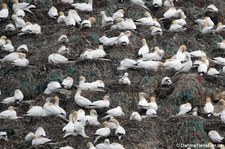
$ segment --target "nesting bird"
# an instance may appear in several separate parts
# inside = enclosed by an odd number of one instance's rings
[[[93,5],[92,7],[93,3],[93,0],[89,0],[88,3],[75,3],[70,5],[72,6],[76,9],[80,10],[81,11],[86,11],[91,12],[93,9]]]
[[[190,103],[188,102],[186,103],[181,105],[179,109],[179,113],[175,116],[185,115],[187,112],[191,111],[192,107]]]
[[[58,17],[58,9],[57,11],[56,7],[52,6],[49,10],[48,13],[49,17],[55,19],[59,18]]]
[[[15,110],[16,108],[12,106],[9,106],[7,110],[0,112],[0,119],[11,119],[12,120],[20,118],[22,118],[17,116],[17,112]]]
[[[143,38],[141,41],[142,43],[142,47],[139,49],[138,54],[138,55],[143,57],[145,55],[149,53],[149,48],[147,44],[146,39]]]
[[[119,83],[121,84],[125,84],[130,85],[131,83],[129,77],[128,79],[128,75],[129,75],[126,71],[121,79],[119,79]]]
[[[95,17],[91,17],[87,20],[83,20],[81,23],[82,28],[91,28],[94,23],[96,22],[96,18]]]
[[[105,121],[104,123],[103,121],[103,126],[105,127],[96,130],[95,134],[96,138],[94,142],[94,145],[98,140],[98,139],[102,137],[106,137],[109,136],[109,135],[111,131],[109,127],[109,125],[107,121]]]
[[[0,21],[4,19],[8,18],[9,12],[8,7],[6,3],[2,3],[2,9],[0,11]]]
[[[214,112],[214,107],[212,103],[211,98],[207,97],[209,98],[206,98],[206,102],[204,108],[204,112],[209,118]]]

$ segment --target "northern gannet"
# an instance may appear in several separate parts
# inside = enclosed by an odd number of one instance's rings
[[[45,116],[45,110],[40,106],[31,106],[29,110],[28,110],[24,116],[37,117],[41,116]]]
[[[161,82],[161,85],[164,86],[169,86],[173,83],[172,82],[171,78],[167,77],[164,77]]]
[[[146,61],[158,61],[162,60],[163,57],[165,53],[164,50],[163,50],[158,47],[154,47],[154,52],[150,53],[148,53],[142,56],[143,57],[139,59],[141,60]]]
[[[60,43],[65,44],[63,43],[68,43],[69,39],[68,39],[67,35],[61,35],[58,39],[57,41]]]
[[[93,50],[94,49],[88,49],[83,53],[79,56],[83,59],[100,59],[106,56],[106,54],[102,45],[99,45],[97,49]]]
[[[30,9],[32,8],[36,8],[36,6],[29,3],[24,2],[20,3],[19,2],[18,0],[13,0],[13,10],[17,9],[21,9],[24,10],[33,14],[32,10],[31,12]]]
[[[220,118],[223,124],[224,122],[225,124],[225,104],[223,104],[223,109],[221,113]]]
[[[64,113],[60,113],[62,112],[55,106],[55,103],[54,105],[51,101],[50,103],[51,98],[49,96],[48,99],[47,97],[44,105],[43,108],[45,112],[46,116],[54,115],[57,116],[64,117]]]
[[[205,34],[213,32],[212,28],[213,30],[213,26],[209,26],[207,20],[204,24],[203,28],[201,32],[203,34]]]
[[[113,19],[112,17],[107,17],[106,13],[104,12],[106,11],[101,11],[100,13],[102,17],[102,22],[101,20],[102,26],[100,27],[106,27],[104,26],[112,25],[114,20]]]
[[[154,110],[157,111],[158,110],[158,106],[156,102],[156,97],[155,96],[151,96],[150,99],[150,103],[149,101],[148,106],[151,105]]]
[[[21,9],[15,9],[14,12],[18,17],[23,18],[25,17],[25,12]]]
[[[28,52],[28,48],[26,44],[24,44],[20,45],[19,48],[18,46],[16,51],[19,52]]]
[[[165,0],[163,4],[163,6],[168,7],[174,7],[174,3],[173,2],[174,0]],[[175,0],[176,1],[178,0]]]
[[[117,108],[113,108],[107,111],[106,113],[107,115],[101,119],[105,119],[112,116],[123,116],[124,114],[121,107],[119,106],[115,107]]]
[[[53,141],[49,139],[44,137],[38,137],[33,134],[32,135],[32,146],[35,146],[45,144],[52,142]]]
[[[116,30],[114,29],[123,30],[136,30],[136,26],[134,22],[131,18],[125,18],[127,19],[122,18],[118,18],[116,21],[116,24],[112,26],[111,26],[110,30]]]
[[[81,11],[86,11],[91,12],[93,10],[92,6],[93,8],[92,4],[93,6],[93,0],[89,0],[88,3],[75,3],[70,5],[72,6],[76,9],[80,10]]]
[[[95,133],[96,138],[94,142],[94,145],[98,140],[98,139],[102,137],[106,137],[109,136],[109,135],[111,131],[109,127],[109,125],[107,121],[105,121],[104,123],[103,121],[103,126],[105,127],[97,129]]]
[[[188,50],[187,49],[186,45],[181,45],[178,50],[177,52],[172,58],[176,59],[182,62],[185,62],[187,60],[186,53],[184,53]]]
[[[53,99],[55,102],[54,104],[56,108],[60,111],[61,114],[59,115],[63,115],[61,116],[66,117],[66,113],[64,109],[59,106],[59,97],[58,96],[54,96]]]
[[[16,28],[20,29],[24,27],[26,25],[25,21],[21,18],[20,18],[15,14],[13,14],[11,18],[12,18],[12,19],[15,23]]]
[[[219,48],[224,49],[225,49],[225,40],[221,41],[223,42],[217,43],[217,44]]]
[[[69,123],[68,121],[67,125],[64,126],[62,130],[65,134],[63,137],[64,138],[70,135],[75,135],[76,137],[76,134],[74,134],[74,128],[75,130],[74,123],[73,114],[72,112],[69,116]]]
[[[14,46],[12,44],[11,40],[7,39],[6,42],[7,43],[3,45],[2,48],[3,51],[14,52]]]
[[[24,96],[21,90],[17,89],[14,91],[14,95],[12,97],[8,97],[2,100],[1,103],[5,104],[9,104],[14,103],[19,104],[24,98]]]
[[[186,30],[187,29],[185,25],[184,26],[180,24],[175,20],[173,21],[172,22],[172,23],[169,29],[169,31],[174,32],[181,32]]]
[[[128,45],[130,41],[129,42],[129,38],[132,34],[131,31],[127,31],[124,33],[122,32],[123,35],[120,35],[120,38],[118,40],[118,44],[127,45]]]
[[[85,138],[89,138],[90,137],[86,135],[84,129],[85,131],[85,128],[83,124],[81,123],[83,122],[79,122],[77,121],[78,119],[78,112],[76,111],[74,111],[73,114],[74,130],[74,133],[77,134],[78,134]]]
[[[138,108],[143,109],[147,109],[148,107],[148,103],[145,97],[143,96],[147,95],[143,92],[140,92],[139,95],[139,100],[138,105],[137,103]]]
[[[192,107],[190,103],[188,102],[186,103],[181,105],[179,109],[179,113],[175,116],[185,115],[187,112],[191,111]]]
[[[90,149],[96,149],[94,145],[90,142],[89,141],[86,145],[87,148]]]
[[[48,12],[48,16],[51,18],[56,19],[58,18],[58,9],[57,11],[56,7],[52,6],[51,7]]]
[[[222,136],[217,132],[218,131],[212,130],[208,132],[208,135],[210,139],[213,143],[221,143],[224,139],[224,137],[220,137]]]
[[[60,149],[74,149],[74,148],[70,146],[67,146],[63,147],[58,148]]]
[[[177,73],[184,72],[188,72],[192,67],[192,63],[191,56],[188,52],[184,52],[184,53],[186,56],[185,60],[186,58],[187,60],[183,63],[182,63],[178,71],[177,72]]]
[[[47,87],[44,92],[44,93],[48,95],[54,93],[52,92],[57,92],[58,89],[62,88],[59,82],[56,81],[52,81],[48,83]]]
[[[159,8],[157,7],[162,7],[162,0],[153,0],[152,5],[154,6],[152,7]]]
[[[207,75],[211,76],[215,76],[220,74],[220,72],[215,68],[209,68],[207,72]]]
[[[46,132],[45,131],[42,127],[38,127],[35,132],[35,134],[34,132],[35,136],[40,137],[46,137]]]
[[[11,120],[20,118],[22,117],[18,117],[17,114],[17,112],[13,109],[17,109],[15,107],[11,106],[9,106],[7,110],[0,112],[0,119],[13,119]]]
[[[3,35],[2,37],[1,35],[0,42],[0,47],[4,46],[6,43],[7,37]]]
[[[198,73],[201,75],[206,74],[208,69],[207,60],[204,55],[202,58],[201,56],[201,63],[198,67]]]
[[[65,24],[68,26],[76,27],[74,26],[76,26],[76,22],[73,16],[72,15],[68,15],[64,20]]]
[[[19,55],[19,58],[14,60],[12,63],[12,64],[16,66],[25,67],[29,64],[29,61],[30,60],[26,59],[26,54],[22,53],[17,54]]]
[[[225,31],[225,25],[223,25],[220,21],[217,25],[216,32],[218,32]]]
[[[191,56],[195,57],[199,57],[206,56],[206,53],[204,51],[200,50],[198,50],[190,52]]]
[[[120,9],[116,11],[112,16],[113,20],[117,20],[117,19],[125,17],[124,16],[124,10],[122,9]]]
[[[73,86],[73,82],[74,82],[73,78],[72,78],[69,76],[68,76],[62,81],[61,85],[62,83],[62,85],[65,89],[69,89]]]
[[[182,12],[184,12],[180,9],[176,9],[175,7],[171,7],[163,14],[163,18],[161,19],[168,19],[173,17],[176,18],[180,17]]]
[[[142,47],[139,49],[138,54],[138,55],[143,57],[145,55],[149,53],[149,47],[148,46],[145,38],[144,37],[141,41],[142,43]]]
[[[225,58],[221,57],[215,57],[212,59],[212,63],[213,62],[220,65],[225,65]]]
[[[71,53],[70,52],[70,49],[67,47],[63,45],[58,49],[57,53],[62,55],[67,54]]]
[[[103,143],[98,143],[100,144],[95,145],[95,149],[111,149],[110,144],[110,143],[109,139],[105,139]]]
[[[75,20],[76,24],[80,25],[81,21],[82,21],[80,16],[79,15],[76,10],[73,9],[68,11],[68,15],[70,16]]]
[[[135,67],[137,63],[136,60],[131,59],[127,58],[123,59],[120,63],[120,66],[116,69],[121,70],[125,70],[130,68],[134,68]]]
[[[205,114],[209,117],[214,113],[214,107],[212,103],[211,98],[207,97],[209,98],[206,98],[206,102],[204,108],[203,109]]]
[[[91,17],[87,20],[83,20],[81,23],[81,27],[84,28],[91,28],[94,23],[96,22],[96,18],[95,17]]]
[[[114,37],[108,37],[104,35],[103,36],[99,38],[99,42],[102,44],[104,45],[102,46],[112,46],[117,44],[118,42],[118,38],[119,40],[120,36]]]
[[[142,121],[142,118],[138,112],[134,111],[131,113],[129,120],[130,119],[131,120]]]
[[[167,69],[175,69],[176,71],[180,69],[182,64],[181,65],[181,61],[177,59],[173,58],[169,58],[171,59],[166,59],[166,61],[164,63],[164,68]]]
[[[157,113],[153,105],[151,104],[149,104],[146,112],[146,115],[142,116],[142,118],[151,117],[153,117],[157,115]]]
[[[109,102],[110,98],[110,97],[106,95],[103,97],[103,100],[94,101],[90,106],[92,108],[108,108],[110,105],[110,100]]]
[[[160,67],[164,67],[164,64],[162,62],[158,61],[144,61],[140,59],[141,60],[138,60],[135,68],[140,68],[149,69],[157,71],[158,68]]]
[[[158,35],[162,35],[163,33],[162,34],[162,29],[160,27],[152,26],[150,27],[151,35],[153,36]]]
[[[0,140],[3,141],[1,140],[6,141],[8,140],[7,132],[3,131],[0,131]]]
[[[90,115],[85,115],[85,116],[81,118],[81,122],[82,120],[84,124],[85,122],[85,125],[94,125],[92,126],[100,125],[100,123],[98,121],[98,115],[96,111],[97,110],[92,109],[91,111],[90,109]]]
[[[150,26],[154,25],[154,21],[151,15],[148,11],[145,11],[145,15],[144,13],[145,17],[135,20],[134,23],[137,25],[143,25]]]
[[[33,24],[29,22],[28,21],[24,27],[23,25],[23,27],[20,31],[22,32],[17,35],[31,34],[41,34],[42,32],[41,33],[41,28],[39,24],[35,23]]]
[[[126,71],[121,79],[119,79],[119,83],[121,84],[125,84],[130,85],[131,83],[129,77],[128,79],[128,75],[129,75]]]
[[[78,79],[80,80],[79,84],[79,88],[82,90],[98,91],[104,91],[105,85],[103,81],[101,80],[97,80],[93,82],[89,83],[85,82],[86,80],[87,79],[83,76],[82,76]]]
[[[110,149],[125,149],[121,144],[114,142],[110,144]]]
[[[75,1],[73,0],[60,0],[61,3],[66,3],[71,4]]]
[[[142,0],[130,0],[130,1],[132,4],[140,6],[147,10],[150,10],[145,6],[145,2]]]
[[[66,59],[66,57],[62,55],[57,53],[52,53],[54,54],[50,54],[48,57],[48,62],[54,64],[62,64],[69,63],[73,63],[76,61],[69,61],[67,57]]]
[[[118,121],[114,118],[114,119],[111,120],[111,122],[113,122],[116,126],[115,134],[118,138],[119,139],[123,138],[121,137],[124,136],[126,132],[124,128],[120,125]]]
[[[2,9],[0,11],[0,22],[3,18],[4,19],[8,18],[9,12],[8,7],[6,3],[2,3]]]
[[[77,87],[77,91],[74,97],[75,103],[80,106],[83,107],[88,107],[93,104],[92,103],[89,99],[88,99],[80,95],[81,93],[81,88],[79,87]]]
[[[64,12],[60,11],[59,14],[59,16],[57,20],[57,23],[65,23],[66,15],[65,17]]]
[[[213,4],[211,4],[207,6],[206,11],[211,12],[218,12],[218,8]]]

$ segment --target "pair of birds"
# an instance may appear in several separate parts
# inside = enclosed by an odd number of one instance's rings
[[[109,139],[105,139],[103,143],[100,143],[94,146],[91,142],[88,142],[87,144],[87,148],[90,149],[110,149],[108,148],[113,149],[125,149],[121,144],[114,142],[110,144],[110,143]]]
[[[50,139],[46,138],[46,134],[45,130],[41,127],[38,127],[36,131],[34,132],[36,133],[30,132],[25,136],[25,141],[30,142],[31,142],[32,146],[36,146],[46,144],[53,142],[55,142]]]
[[[6,104],[14,104],[12,103],[19,104],[22,100],[23,102],[24,96],[21,90],[19,89],[17,89],[14,91],[14,95],[10,97],[8,97],[2,100],[1,103]]]

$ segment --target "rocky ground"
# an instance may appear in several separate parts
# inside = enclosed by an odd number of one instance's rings
[[[180,33],[170,33],[164,28],[163,36],[151,37],[149,27],[138,27],[137,32],[133,32],[130,38],[131,43],[127,46],[118,45],[111,47],[105,47],[106,55],[113,61],[98,61],[94,60],[80,61],[74,64],[64,64],[56,65],[48,64],[47,57],[52,53],[56,52],[61,45],[56,41],[60,35],[65,34],[69,37],[68,47],[72,52],[65,56],[72,60],[78,60],[81,53],[87,48],[96,48],[99,44],[98,38],[105,34],[101,26],[100,10],[106,10],[107,14],[111,14],[119,8],[124,8],[126,16],[135,19],[141,18],[145,10],[137,6],[130,6],[128,0],[122,3],[116,0],[94,0],[94,9],[93,13],[88,13],[78,12],[81,17],[86,19],[92,16],[97,17],[97,21],[91,29],[70,28],[66,26],[57,24],[55,20],[48,18],[47,11],[53,3],[60,11],[69,11],[70,5],[64,5],[51,0],[44,0],[40,2],[37,0],[37,9],[33,9],[34,15],[26,13],[25,20],[34,23],[38,23],[42,28],[42,34],[38,35],[30,35],[18,36],[19,31],[11,32],[5,32],[4,29],[7,24],[14,21],[10,19],[4,22],[0,22],[0,35],[5,35],[10,39],[16,48],[20,45],[26,43],[29,49],[27,57],[33,67],[19,68],[6,63],[0,63],[0,80],[1,100],[12,94],[15,89],[21,89],[25,96],[25,100],[34,100],[34,103],[22,103],[17,106],[20,110],[16,110],[20,116],[26,113],[31,105],[38,105],[42,106],[47,96],[42,93],[50,81],[57,81],[61,82],[66,76],[70,76],[75,80],[75,84],[78,84],[78,80],[81,75],[85,76],[88,82],[94,81],[100,79],[104,81],[106,86],[106,92],[84,92],[83,95],[93,101],[101,99],[106,94],[110,96],[111,100],[111,108],[120,105],[125,113],[125,117],[117,118],[126,131],[126,135],[120,141],[112,135],[109,138],[111,142],[115,141],[122,144],[128,149],[170,148],[180,148],[175,144],[192,144],[196,143],[205,144],[209,142],[207,132],[211,130],[216,130],[223,136],[225,136],[224,126],[218,117],[202,118],[189,115],[180,117],[170,117],[178,112],[180,105],[186,102],[190,102],[193,107],[198,106],[201,113],[205,102],[205,97],[211,97],[216,105],[218,98],[218,92],[224,91],[225,85],[225,75],[223,74],[217,77],[201,76],[193,69],[187,74],[182,73],[172,77],[173,85],[166,88],[160,86],[161,79],[166,76],[171,76],[174,72],[173,70],[169,71],[161,68],[157,71],[145,70],[127,70],[131,82],[131,86],[121,85],[118,82],[119,76],[123,75],[124,71],[117,70],[119,64],[122,59],[127,58],[138,59],[137,54],[138,50],[141,46],[141,38],[146,38],[149,47],[159,46],[163,48],[166,54],[165,59],[170,57],[175,54],[180,45],[185,44],[189,52],[200,49],[206,52],[209,58],[217,56],[225,56],[225,51],[217,48],[217,43],[222,41],[225,37],[225,32],[202,35],[198,26],[192,21],[205,16],[210,15],[216,23],[219,21],[225,23],[225,2],[221,0],[180,0],[175,4],[176,8],[181,8],[187,16],[188,29],[184,32]],[[62,128],[67,123],[57,117],[39,118],[32,120],[26,117],[14,121],[10,120],[0,120],[0,128],[7,128],[15,131],[9,137],[9,141],[0,141],[0,148],[11,149],[46,148],[57,148],[68,145],[78,149],[85,149],[88,141],[94,142],[94,132],[99,127],[86,127],[86,134],[91,137],[88,139],[84,139],[80,136],[63,138]],[[138,94],[141,91],[146,93],[150,96],[155,95],[159,106],[158,113],[158,117],[145,119],[141,122],[137,122],[128,120],[132,110],[137,110]],[[41,125],[47,132],[47,137],[58,142],[58,144],[33,147],[24,141],[24,137],[28,132],[37,130],[35,129]],[[79,108],[74,101],[75,87],[73,87],[71,96],[67,98],[61,94],[60,106],[68,113]],[[151,15],[157,18],[161,18],[166,9],[153,9],[151,5],[151,1],[147,1],[147,5],[150,9]],[[215,4],[219,10],[218,14],[205,14],[205,7],[212,3]],[[105,33],[110,36],[119,35],[120,31],[115,31]],[[101,119],[104,116],[106,109],[97,111]],[[0,104],[0,111],[7,109],[6,105]],[[0,58],[7,54],[1,50]],[[220,69],[221,67],[213,64],[210,65]],[[90,110],[84,110],[88,113]]]

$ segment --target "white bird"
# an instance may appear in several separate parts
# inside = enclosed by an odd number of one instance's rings
[[[94,23],[96,22],[96,18],[95,17],[91,17],[87,20],[83,20],[81,23],[82,28],[91,28]]]
[[[0,22],[3,18],[4,19],[8,18],[9,12],[8,7],[6,3],[2,3],[2,9],[0,11]]]
[[[66,59],[66,57],[62,55],[57,53],[52,53],[54,54],[50,54],[48,57],[48,62],[54,64],[62,64],[69,63],[73,63],[76,61],[69,61],[67,57]]]
[[[73,86],[73,82],[74,82],[73,78],[72,78],[68,76],[62,81],[61,85],[62,83],[62,85],[65,89],[69,89]]]
[[[99,45],[97,49],[93,50],[94,49],[88,49],[83,53],[79,56],[83,59],[100,59],[106,56],[106,54],[102,45]]]
[[[110,149],[125,149],[121,144],[114,142],[110,144]]]
[[[129,42],[129,37],[130,37],[132,33],[129,31],[124,32],[126,33],[121,32],[119,36],[121,37],[118,39],[118,44],[121,44],[125,46],[129,44],[130,40]]]
[[[96,147],[90,142],[89,141],[86,145],[87,148],[90,149],[96,149]]]
[[[220,21],[217,25],[216,32],[218,32],[225,31],[225,25],[223,25]]]
[[[172,57],[173,58],[167,59],[166,60],[164,63],[164,68],[167,69],[175,69],[177,71],[180,69],[182,64],[181,65],[181,61]]]
[[[121,107],[119,106],[115,107],[117,108],[113,108],[107,111],[106,113],[107,115],[101,119],[105,119],[109,117],[114,116],[115,117],[116,116],[120,117],[118,116],[123,116],[124,114]]]
[[[152,25],[150,29],[151,31],[151,35],[153,36],[158,35],[162,35],[163,33],[162,34],[162,29],[159,27],[153,26]]]
[[[146,16],[144,17],[136,20],[133,22],[137,25],[143,25],[150,26],[155,25],[154,21],[151,15],[148,11],[145,11],[144,15]]]
[[[89,0],[88,3],[75,3],[70,5],[72,6],[76,9],[80,10],[81,11],[86,11],[91,12],[93,9],[93,5],[92,7],[93,3],[93,0]]]
[[[217,43],[217,44],[219,48],[224,49],[225,49],[225,40],[221,41],[223,42]]]
[[[103,100],[94,101],[90,106],[92,107],[90,108],[108,108],[110,105],[110,100],[109,102],[110,98],[110,97],[106,95],[103,97]]]
[[[0,47],[1,47],[6,44],[7,37],[3,35],[2,37],[1,35],[0,42]]]
[[[17,9],[21,9],[33,14],[33,12],[29,9],[33,8],[36,8],[36,6],[29,3],[24,2],[20,3],[19,2],[18,0],[13,0],[13,10]]]
[[[164,64],[162,62],[158,61],[144,61],[140,59],[141,60],[138,60],[135,68],[142,68],[151,70],[158,71],[156,70],[160,67],[164,67]]]
[[[52,6],[49,10],[48,12],[48,16],[51,18],[56,19],[58,18],[58,9],[57,11],[56,7]]]
[[[82,122],[86,124],[84,125],[91,125],[96,126],[101,124],[98,122],[98,115],[96,111],[97,110],[92,109],[90,112],[90,115],[86,115],[83,117],[81,119]]]
[[[18,117],[17,114],[17,112],[13,109],[17,109],[15,107],[11,106],[9,106],[7,110],[0,112],[0,119],[11,119],[11,120],[20,118],[22,117]]]
[[[44,105],[43,108],[45,112],[46,116],[54,115],[57,116],[63,117],[64,115],[64,113],[60,113],[62,112],[55,106],[55,103],[54,105],[51,101],[50,103],[51,98],[49,96],[48,99],[47,97]]]
[[[20,57],[18,56],[24,53],[17,52],[13,52],[7,55],[2,59],[0,60],[4,62],[5,61],[7,61],[12,62]]]
[[[20,9],[15,9],[14,12],[18,17],[23,18],[25,17],[25,13],[24,10]]]
[[[46,137],[46,133],[44,129],[42,127],[38,127],[36,131],[35,132],[35,136],[39,137],[37,138],[42,137]]]
[[[128,75],[129,75],[126,71],[121,79],[119,79],[119,83],[121,84],[125,84],[130,85],[131,83],[129,77],[128,79]]]
[[[156,112],[158,110],[158,106],[156,102],[156,97],[155,96],[151,96],[150,99],[150,103],[149,101],[148,106],[151,105],[151,106]],[[148,107],[148,108],[149,108],[150,107]]]
[[[60,115],[64,117],[66,117],[66,113],[64,109],[59,106],[59,97],[58,96],[54,96],[53,99],[55,102],[54,104],[56,108],[60,111],[61,114]]]
[[[139,49],[138,54],[138,55],[143,57],[145,55],[149,53],[149,47],[148,46],[145,38],[144,37],[141,41],[142,43],[142,47]]]
[[[165,53],[164,50],[163,50],[158,47],[154,47],[154,52],[150,53],[148,53],[142,56],[143,57],[139,59],[141,60],[146,61],[158,61],[162,60],[163,57]]]
[[[207,62],[205,57],[203,57],[205,56],[201,57],[201,63],[198,67],[198,73],[201,75],[206,74],[208,70],[208,67]]]
[[[105,121],[104,123],[103,121],[103,126],[105,127],[97,129],[95,132],[96,140],[95,138],[94,145],[98,140],[98,139],[102,137],[106,137],[109,136],[109,135],[111,131],[109,127],[109,125],[107,121]]]
[[[175,7],[171,7],[163,14],[163,18],[166,19],[168,19],[173,17],[176,18],[180,17],[182,12],[184,12],[180,9],[176,9]]]
[[[181,105],[179,109],[179,113],[175,116],[185,115],[187,112],[191,111],[192,107],[190,103],[188,102],[186,103]]]
[[[58,148],[60,149],[74,149],[74,148],[70,146],[67,146],[63,147]]]
[[[125,70],[130,68],[134,68],[135,67],[137,63],[136,60],[131,59],[127,58],[123,59],[120,63],[120,66],[116,69],[121,70]]]
[[[172,82],[171,78],[167,77],[164,77],[161,82],[161,85],[164,86],[169,86],[173,83]]]
[[[221,57],[214,57],[212,61],[213,62],[220,65],[225,65],[225,58]]]
[[[105,86],[103,81],[101,80],[97,80],[93,82],[89,83],[85,82],[86,78],[83,76],[82,76],[78,79],[80,80],[79,84],[79,88],[82,90],[97,91],[104,91]]]
[[[69,39],[68,39],[67,35],[62,35],[58,38],[58,42],[61,43],[68,43]]]
[[[207,20],[204,24],[203,28],[201,32],[203,34],[211,33],[213,28],[213,26],[209,26]]]
[[[206,53],[204,51],[200,50],[198,50],[190,52],[190,55],[194,57],[199,57],[206,56]]]
[[[175,20],[173,21],[172,22],[172,23],[169,29],[169,31],[174,32],[181,32],[186,30],[187,29],[185,25],[184,26],[180,24]]]
[[[212,130],[208,132],[208,135],[210,139],[213,143],[221,143],[224,139],[224,137],[220,137],[222,136],[217,132],[218,131]]]
[[[111,26],[110,30],[116,30],[114,29],[123,30],[136,30],[136,26],[133,20],[134,19],[129,18],[123,19],[125,18],[119,18],[116,20],[116,24],[112,26]]]
[[[162,0],[153,0],[152,5],[154,6],[152,7],[159,8],[157,7],[162,7]]]
[[[12,44],[11,40],[7,39],[6,42],[6,44],[2,46],[2,50],[4,51],[13,52],[14,50],[14,46]]]
[[[71,4],[75,1],[73,0],[60,0],[60,2],[67,4]]]
[[[9,31],[9,32],[17,30],[16,29],[16,27],[11,23],[10,22],[7,26],[6,24],[5,31]],[[0,46],[1,48],[1,44]]]
[[[53,141],[47,138],[42,137],[38,137],[33,134],[32,135],[32,146],[36,146],[46,144],[51,142]]]
[[[76,26],[76,22],[73,16],[72,15],[68,15],[64,20],[64,21],[67,26],[71,26],[75,27]]]
[[[111,149],[110,144],[110,143],[109,139],[105,139],[103,143],[98,143],[100,144],[95,145],[95,149]]]
[[[70,53],[70,49],[67,47],[63,45],[58,49],[57,53],[62,55],[65,54],[69,54]]]
[[[223,124],[224,122],[225,124],[225,104],[223,104],[223,109],[221,113],[220,118]]]
[[[142,118],[138,112],[134,111],[133,111],[130,116],[130,120],[142,121]]]
[[[20,55],[19,53],[19,58],[14,60],[12,63],[12,64],[16,66],[25,67],[29,64],[29,60],[27,59],[26,58],[26,54],[22,53]]]
[[[50,95],[48,94],[52,94],[52,93],[57,91],[58,89],[62,88],[59,82],[55,81],[52,81],[48,83],[47,87],[44,92],[44,93]]]
[[[17,14],[13,14],[12,17],[11,17],[15,24],[16,28],[20,29],[23,28],[26,24],[24,20],[16,15]]]
[[[79,15],[76,10],[73,9],[68,11],[68,16],[70,16],[75,20],[76,24],[80,25],[81,21],[82,21],[80,16]]]
[[[150,104],[149,103],[148,108],[146,112],[146,115],[142,116],[142,118],[151,117],[153,117],[157,115],[157,113],[152,104]]]
[[[122,9],[117,10],[112,16],[112,19],[115,20],[120,19],[118,18],[123,18],[124,16],[124,10]]]
[[[9,104],[14,103],[19,104],[24,98],[24,96],[22,92],[20,91],[22,90],[16,89],[14,92],[14,96],[10,97],[8,97],[2,100],[1,103],[5,104]]]
[[[147,95],[143,92],[140,92],[139,95],[139,100],[138,105],[137,103],[138,108],[143,109],[147,109],[148,108],[148,104],[149,104],[144,96],[145,95]]]
[[[116,126],[115,134],[118,138],[119,139],[120,139],[124,136],[126,132],[124,128],[120,125],[118,121],[117,121],[115,118],[109,121],[113,122]]]
[[[206,11],[211,12],[218,12],[218,8],[213,4],[211,4],[207,6]]]
[[[20,30],[22,32],[17,35],[31,34],[42,34],[40,25],[36,23],[33,24],[29,22],[27,22],[25,26]]]
[[[59,14],[59,16],[57,20],[57,23],[65,23],[66,15],[65,17],[64,12],[60,11]]]
[[[185,62],[187,59],[186,53],[185,53],[187,49],[186,45],[181,45],[178,50],[177,52],[172,58],[179,60],[182,62]]]
[[[1,140],[5,141],[9,141],[8,140],[7,132],[3,131],[0,131],[0,140],[3,141]]]
[[[145,6],[145,2],[142,0],[130,0],[131,3],[142,7],[147,10],[150,10]]]
[[[204,108],[203,109],[205,114],[209,117],[214,113],[214,107],[212,103],[211,98],[207,97],[209,98],[206,98],[206,102]]]
[[[113,19],[112,17],[108,17],[105,12],[106,11],[101,11],[100,13],[102,17],[102,22],[101,20],[102,26],[100,27],[106,27],[104,26],[112,25],[114,20]]]
[[[35,134],[33,132],[29,132],[25,137],[25,141],[30,142],[32,141],[32,136]]]
[[[18,48],[17,46],[17,51],[20,52],[28,52],[28,48],[26,44],[24,44],[20,45]]]
[[[63,131],[65,135],[62,137],[64,138],[70,135],[75,135],[76,137],[76,134],[74,134],[74,128],[75,130],[74,123],[74,113],[71,113],[69,116],[69,123],[68,121],[67,125],[64,126],[62,130]]]
[[[192,63],[191,56],[188,52],[184,52],[184,53],[186,56],[185,60],[186,59],[188,60],[181,64],[181,65],[177,73],[182,72],[188,72],[192,67]]]
[[[174,7],[174,3],[173,2],[174,0],[165,0],[163,4],[163,6],[168,7]],[[178,0],[175,0],[176,1]]]
[[[211,76],[215,76],[220,74],[220,72],[215,68],[209,68],[207,72],[207,75]]]
[[[40,106],[31,106],[29,110],[28,110],[24,116],[37,117],[41,116],[45,116],[45,110]]]
[[[75,103],[82,107],[87,107],[93,104],[92,103],[89,99],[88,99],[80,95],[81,94],[81,90],[79,86],[77,89],[77,91],[74,97]]]

